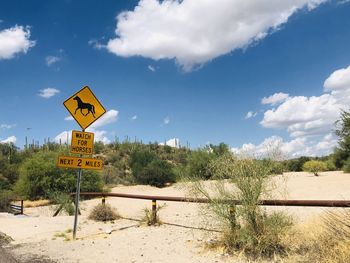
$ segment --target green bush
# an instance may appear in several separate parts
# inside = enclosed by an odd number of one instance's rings
[[[75,206],[74,206],[72,197],[66,193],[57,192],[49,194],[49,200],[58,206],[54,209],[58,209],[60,206],[63,212],[64,211],[69,215],[74,215],[75,210]]]
[[[173,170],[173,166],[169,162],[162,160],[156,155],[146,150],[136,150],[131,155],[130,165],[135,182],[141,184],[146,184],[158,187],[165,187],[166,183],[170,183],[175,182],[175,176]]]
[[[310,161],[310,157],[301,156],[301,157],[295,159],[285,160],[284,163],[285,167],[287,171],[291,171],[298,172],[303,171],[302,166],[303,168],[304,163],[307,163],[305,162]]]
[[[329,159],[325,162],[326,164],[327,171],[336,171],[337,169],[334,162],[333,161],[332,157],[331,159]]]
[[[14,197],[12,192],[8,190],[1,190],[0,193],[0,212],[8,212],[9,210],[10,202],[13,198]]]
[[[245,254],[247,257],[255,259],[260,257],[267,258],[271,258],[275,255],[284,255],[287,249],[283,241],[288,229],[292,226],[292,221],[289,216],[281,212],[274,212],[267,214],[265,209],[259,205],[261,199],[270,192],[269,185],[274,162],[270,160],[256,160],[248,158],[236,158],[231,154],[227,154],[211,162],[210,167],[214,175],[217,180],[208,185],[202,181],[196,181],[192,184],[194,188],[194,192],[209,199],[209,208],[218,219],[218,223],[224,226],[224,234],[219,244],[224,246],[227,252],[231,253],[236,252]],[[227,200],[239,200],[241,205],[232,204]],[[235,188],[230,187],[228,183],[235,186]]]
[[[350,158],[348,159],[344,162],[342,170],[346,173],[350,173]]]
[[[31,199],[44,198],[49,198],[51,193],[58,192],[67,193],[74,192],[76,188],[76,183],[77,171],[73,169],[66,169],[58,168],[56,164],[57,163],[58,153],[52,152],[38,152],[24,162],[20,168],[20,176],[15,186],[15,192],[20,196]],[[97,172],[84,170],[82,174],[81,185],[81,191],[101,191],[103,186],[101,177]]]
[[[209,168],[209,163],[214,159],[215,155],[207,148],[203,149],[200,149],[192,152],[189,156],[187,161],[186,172],[190,177],[196,177],[207,180],[211,178],[213,174]]]
[[[313,161],[309,161],[305,163],[304,162],[303,169],[305,171],[314,173],[315,177],[316,176],[320,175],[317,173],[328,170],[325,162],[312,160]]]
[[[98,204],[98,205],[94,207],[90,214],[88,218],[92,220],[99,221],[108,221],[117,219],[120,217],[114,209],[108,204]]]

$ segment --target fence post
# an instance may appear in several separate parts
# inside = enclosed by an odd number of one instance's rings
[[[21,200],[21,215],[25,214],[24,213],[24,202],[25,201]]]
[[[236,212],[235,206],[234,205],[230,205],[229,208],[229,219],[231,227],[231,229],[236,229],[237,227]]]
[[[155,225],[157,220],[157,206],[156,201],[154,198],[152,201],[152,220],[151,225]]]

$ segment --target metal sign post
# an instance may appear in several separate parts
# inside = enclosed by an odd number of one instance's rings
[[[74,225],[73,230],[73,237],[74,241],[76,239],[76,235],[78,220],[79,207],[80,193],[80,186],[82,171],[81,167],[80,169],[78,169],[77,181],[76,188],[75,205]]]
[[[75,204],[75,209],[73,233],[73,239],[75,240],[77,231],[79,208],[81,178],[83,169],[101,170],[103,166],[102,160],[93,158],[83,158],[83,155],[87,155],[91,156],[93,153],[94,134],[85,132],[85,129],[103,115],[106,111],[102,105],[95,96],[88,86],[86,86],[66,100],[63,104],[77,122],[82,127],[82,132],[76,131],[72,131],[71,153],[75,154],[79,154],[80,157],[70,156],[59,156],[57,162],[57,166],[63,168],[78,168],[76,187]]]

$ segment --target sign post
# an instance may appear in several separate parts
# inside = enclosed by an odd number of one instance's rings
[[[78,220],[79,209],[80,193],[80,186],[82,170],[83,169],[79,168],[78,171],[76,187],[75,205],[74,225],[73,228],[73,237],[74,241],[76,239],[76,235]]]
[[[75,209],[73,233],[73,239],[76,239],[76,235],[78,222],[79,205],[80,197],[80,188],[82,173],[82,169],[101,170],[103,166],[103,162],[99,159],[82,157],[85,155],[91,156],[93,153],[94,133],[85,132],[85,129],[103,115],[106,111],[105,109],[95,96],[88,86],[85,86],[79,91],[66,100],[65,100],[63,104],[80,126],[83,131],[72,131],[71,148],[71,153],[75,154],[79,154],[79,157],[71,156],[58,156],[57,166],[63,168],[78,168],[77,176],[75,202]]]

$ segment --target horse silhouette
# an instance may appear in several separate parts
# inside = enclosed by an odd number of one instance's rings
[[[81,114],[85,116],[86,116],[90,113],[92,114],[94,118],[96,118],[94,114],[95,113],[95,109],[94,105],[93,105],[89,103],[85,103],[79,98],[81,97],[76,96],[72,99],[77,101],[78,105],[74,113],[75,115],[78,109],[80,109]],[[88,111],[85,115],[83,112],[82,109],[87,109]]]

